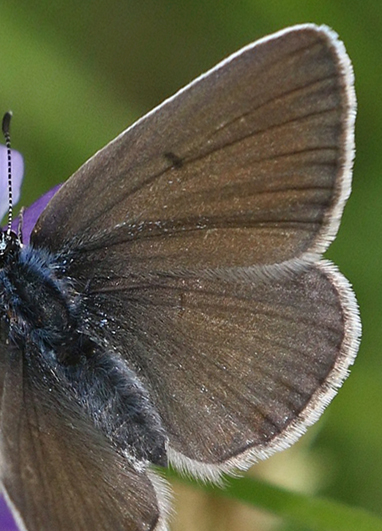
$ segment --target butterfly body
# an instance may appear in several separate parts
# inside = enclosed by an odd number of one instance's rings
[[[46,250],[15,244],[17,237],[13,232],[8,238],[10,243],[2,254],[2,267],[0,271],[0,309],[2,317],[2,333],[8,342],[19,348],[19,355],[24,359],[26,366],[38,366],[42,379],[51,374],[64,387],[70,400],[79,407],[83,415],[88,416],[96,428],[102,431],[120,453],[128,456],[138,468],[140,463],[150,462],[166,466],[165,436],[159,417],[151,403],[147,392],[123,359],[110,345],[106,347],[101,334],[97,332],[97,322],[94,329],[87,330],[83,322],[86,311],[82,306],[86,293],[79,293],[65,273],[67,258],[50,253]]]
[[[59,267],[52,254],[44,250],[35,250],[28,246],[19,245],[4,252],[2,256],[2,266],[0,270],[1,295],[0,302],[4,326],[8,326],[8,332],[9,340],[15,343],[24,351],[31,349],[41,353],[43,357],[51,357],[57,359],[63,356],[62,352],[71,350],[75,344],[77,331],[75,314],[76,308],[74,297],[70,294],[69,283],[59,273]],[[17,235],[13,234],[14,240]]]

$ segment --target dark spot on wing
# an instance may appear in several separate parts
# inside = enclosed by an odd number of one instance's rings
[[[183,166],[183,160],[174,153],[172,152],[168,152],[164,153],[165,158],[169,160],[174,168],[179,168]]]

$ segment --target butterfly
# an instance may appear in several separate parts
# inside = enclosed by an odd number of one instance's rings
[[[53,195],[31,231],[29,243],[18,231],[3,230],[0,243],[0,387],[1,405],[0,426],[1,484],[20,528],[29,531],[104,531],[166,531],[170,489],[151,465],[168,466],[214,482],[224,473],[247,469],[251,464],[291,445],[319,417],[344,380],[359,348],[360,324],[356,300],[350,285],[333,264],[320,258],[338,231],[342,210],[350,192],[354,142],[355,98],[351,63],[337,35],[327,27],[304,24],[281,31],[243,48],[164,102],[93,156]]]

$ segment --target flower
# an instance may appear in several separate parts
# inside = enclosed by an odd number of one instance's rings
[[[44,194],[38,199],[29,207],[24,209],[23,213],[22,234],[22,240],[24,244],[28,244],[30,240],[30,236],[33,229],[40,215],[50,200],[55,194],[61,186],[60,184],[54,187],[50,190]],[[12,223],[12,230],[17,233],[18,232],[19,218],[20,217],[16,217]]]
[[[24,210],[22,228],[23,243],[28,245],[32,230],[36,223],[38,218],[52,197],[57,192],[61,185],[57,185],[44,194],[29,207]],[[7,148],[0,144],[0,219],[4,217],[8,209],[8,178],[7,155]],[[19,201],[24,169],[23,156],[15,150],[11,150],[12,156],[12,184],[13,206]],[[12,223],[12,230],[17,233],[20,220],[17,216]]]

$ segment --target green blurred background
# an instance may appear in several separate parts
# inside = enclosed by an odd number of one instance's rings
[[[357,152],[352,195],[347,205],[338,238],[327,254],[353,283],[360,304],[363,327],[362,345],[350,378],[316,427],[312,428],[297,446],[255,467],[252,472],[290,487],[320,494],[382,514],[382,332],[381,321],[382,299],[382,147],[382,3],[378,0],[353,1],[349,0],[250,0],[136,1],[98,0],[89,3],[76,0],[31,2],[27,0],[3,1],[0,6],[0,109],[14,111],[12,131],[13,146],[24,154],[26,169],[22,203],[27,205],[54,184],[65,180],[80,164],[137,118],[223,58],[253,40],[292,24],[307,22],[324,23],[335,29],[345,43],[355,69],[358,110],[356,133]],[[266,529],[274,523],[248,509],[207,496],[189,487],[175,485],[178,516],[174,518],[173,530],[249,530]],[[296,531],[296,526],[276,522],[281,528]]]

